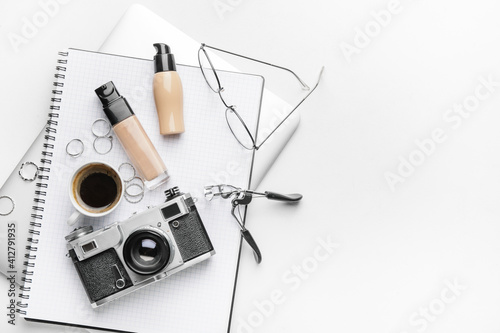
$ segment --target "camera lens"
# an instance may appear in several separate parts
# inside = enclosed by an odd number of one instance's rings
[[[140,230],[131,234],[125,243],[123,253],[126,264],[135,272],[142,275],[148,275],[156,273],[164,268],[168,263],[170,256],[170,248],[166,238],[154,231],[148,230]]]
[[[158,246],[156,242],[154,240],[145,238],[147,239],[143,239],[138,247],[138,252],[139,256],[142,260],[146,262],[150,262],[156,259],[158,254]]]

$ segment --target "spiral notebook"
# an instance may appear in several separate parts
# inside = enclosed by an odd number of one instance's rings
[[[163,137],[159,134],[157,114],[152,93],[153,61],[73,49],[61,53],[58,61],[43,152],[31,223],[30,254],[26,256],[27,273],[21,296],[20,313],[28,320],[118,331],[137,332],[222,332],[228,330],[236,280],[241,241],[238,227],[230,213],[231,203],[227,200],[207,202],[203,196],[203,186],[222,182],[243,187],[248,186],[251,177],[254,153],[241,147],[231,134],[226,123],[223,104],[206,83],[199,68],[181,65],[177,67],[184,88],[184,116],[186,132],[180,135]],[[65,236],[74,229],[65,223],[72,211],[68,194],[69,180],[74,170],[89,161],[102,160],[116,167],[129,160],[116,138],[111,152],[105,155],[98,154],[91,146],[95,138],[91,130],[94,120],[104,117],[102,106],[93,91],[107,81],[113,81],[122,96],[126,98],[165,162],[171,177],[168,183],[153,191],[146,192],[144,199],[137,205],[124,200],[114,212],[104,218],[86,219],[77,226],[92,225],[95,230],[116,221],[123,221],[133,214],[164,202],[164,190],[174,186],[198,199],[196,205],[216,252],[214,256],[196,265],[96,309],[92,308],[72,262],[67,256]],[[253,131],[257,130],[264,78],[254,75],[221,71],[220,75],[226,87],[225,97],[237,106],[239,112]],[[75,158],[66,153],[66,146],[73,139],[81,139],[85,147],[84,154]]]

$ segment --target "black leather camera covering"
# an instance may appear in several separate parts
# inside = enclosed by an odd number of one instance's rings
[[[186,202],[192,203],[190,213],[169,222],[170,228],[177,244],[181,255],[184,262],[191,260],[205,253],[212,251],[213,247],[201,219],[192,200]],[[178,221],[178,225],[174,222]]]
[[[89,298],[93,302],[95,302],[132,286],[132,282],[118,256],[114,248],[112,248],[83,261],[78,261],[73,250],[69,251],[74,263],[74,264]],[[112,267],[116,264],[125,281],[125,287],[121,289],[116,288],[116,280]]]

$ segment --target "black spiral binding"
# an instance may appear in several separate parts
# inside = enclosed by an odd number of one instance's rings
[[[36,255],[38,240],[37,236],[39,236],[42,223],[45,201],[44,197],[47,195],[48,183],[50,171],[51,159],[53,155],[54,144],[56,137],[60,107],[63,91],[65,75],[67,59],[58,59],[56,68],[57,72],[55,75],[56,81],[52,84],[55,88],[52,90],[53,96],[51,100],[50,110],[47,123],[45,130],[45,141],[42,151],[41,165],[38,169],[39,173],[37,181],[33,209],[31,216],[30,227],[29,232],[30,236],[27,240],[29,245],[25,247],[29,252],[25,254],[25,260],[23,264],[26,268],[22,271],[24,276],[20,279],[24,282],[19,295],[21,301],[17,302],[17,312],[23,315],[27,314],[26,308],[29,306],[22,301],[29,299],[29,293],[31,290],[29,284],[32,283],[33,269],[35,266]],[[58,52],[59,56],[68,57],[68,52]]]

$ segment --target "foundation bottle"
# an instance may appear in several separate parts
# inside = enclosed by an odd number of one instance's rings
[[[176,70],[176,66],[174,56],[171,52],[168,45],[161,43],[157,43],[153,45],[156,49],[157,53],[154,58],[154,65],[155,73],[153,81],[153,90],[156,107],[159,119],[160,133],[163,135],[167,135],[183,133],[185,130],[183,116],[183,90],[180,78]]]
[[[103,109],[112,126],[115,133],[128,156],[134,166],[145,181],[146,187],[151,190],[168,181],[169,176],[165,165],[144,129],[125,98],[120,95],[112,81],[111,81],[94,90],[103,105]]]

